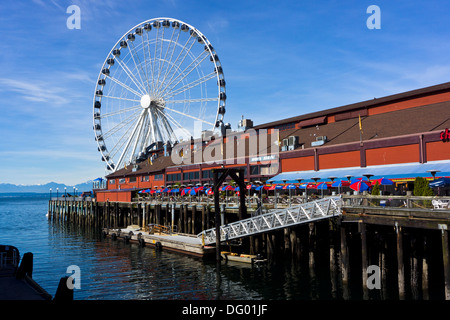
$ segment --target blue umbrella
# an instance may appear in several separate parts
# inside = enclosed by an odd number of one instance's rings
[[[288,184],[290,185],[286,185],[285,188],[286,189],[296,189],[297,187],[293,184]]]
[[[328,189],[328,187],[326,183],[324,182],[319,184],[315,187],[318,189],[324,190]]]
[[[262,185],[255,188],[256,191],[260,191],[261,190],[263,186]]]
[[[378,179],[374,180],[375,183],[378,182],[380,186],[381,185],[392,185],[395,183],[392,180],[384,178],[380,178],[382,179]]]
[[[446,178],[444,177],[435,180],[429,183],[429,186],[432,187],[444,187],[450,185],[450,178]]]
[[[240,187],[238,186],[233,190],[236,191],[240,191]]]
[[[189,195],[196,195],[196,192],[194,188],[193,188],[189,191]]]

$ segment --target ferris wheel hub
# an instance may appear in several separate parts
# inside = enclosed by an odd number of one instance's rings
[[[146,94],[142,96],[140,100],[141,107],[145,109],[150,107],[152,100],[148,94]]]

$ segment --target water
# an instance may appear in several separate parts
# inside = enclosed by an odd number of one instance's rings
[[[181,254],[163,251],[159,252],[150,246],[142,248],[136,245],[102,238],[92,232],[69,225],[50,222],[46,216],[48,208],[48,194],[12,194],[0,194],[0,244],[17,246],[21,255],[27,252],[32,252],[34,256],[33,278],[54,297],[61,277],[69,275],[67,268],[73,265],[79,266],[81,275],[80,289],[75,289],[73,297],[77,300],[141,300],[145,299],[158,300],[166,299],[189,300],[241,299],[252,300],[328,299],[332,297],[330,281],[325,277],[323,282],[319,283],[302,266],[283,261],[259,267],[238,263],[222,265],[218,276],[215,261],[206,261]]]

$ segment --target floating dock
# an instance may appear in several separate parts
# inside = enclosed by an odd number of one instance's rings
[[[142,246],[149,245],[153,246],[158,249],[173,251],[200,257],[206,257],[215,253],[215,246],[205,246],[195,235],[176,233],[167,233],[165,232],[152,230],[146,231],[137,226],[129,226],[126,228],[107,228],[103,229],[104,235],[114,239],[121,239],[125,241],[134,242]]]

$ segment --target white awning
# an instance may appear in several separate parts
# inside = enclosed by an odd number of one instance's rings
[[[421,177],[430,178],[432,177],[431,171],[436,171],[436,177],[450,177],[450,160],[445,160],[443,161],[433,161],[422,164],[418,163],[412,163],[385,165],[362,167],[353,167],[334,169],[326,169],[318,171],[311,170],[305,171],[284,172],[268,179],[268,182],[277,183],[284,183],[284,179],[288,183],[297,183],[299,178],[303,182],[313,182],[314,178],[318,178],[318,181],[331,181],[330,177],[335,177],[335,180],[346,180],[348,175],[354,178],[363,177],[368,174],[372,175],[369,179],[378,179],[382,178],[393,179],[401,179]]]

